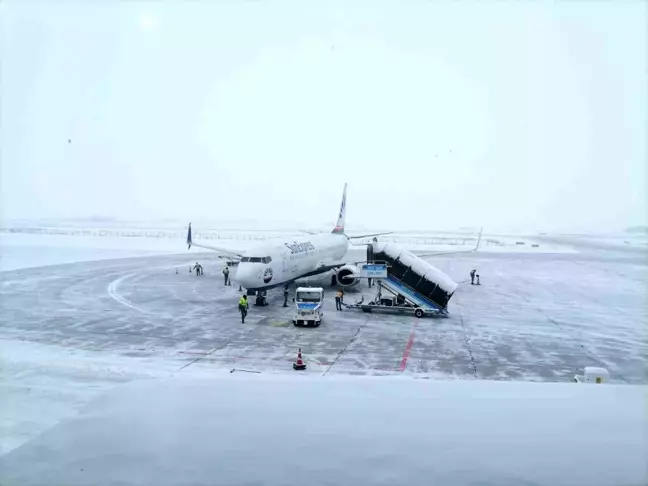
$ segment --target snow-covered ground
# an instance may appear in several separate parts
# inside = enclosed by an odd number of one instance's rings
[[[429,484],[501,486],[527,485],[558,486],[609,486],[646,484],[646,447],[643,424],[645,388],[615,385],[598,386],[573,384],[414,380],[398,377],[365,377],[331,376],[314,380],[303,374],[267,375],[212,371],[211,377],[190,375],[160,380],[139,380],[120,386],[93,402],[83,411],[0,459],[0,485],[83,486],[90,484],[143,486],[188,485],[425,485]]]
[[[17,269],[86,261],[133,257],[161,254],[178,253],[187,248],[181,240],[146,238],[135,238],[111,236],[60,235],[52,234],[0,233],[0,270],[4,271]]]
[[[0,233],[0,246],[3,270],[26,269],[0,272],[0,454],[15,449],[61,421],[74,417],[87,403],[119,384],[142,378],[203,377],[218,370],[243,369],[277,374],[289,369],[297,346],[304,348],[309,365],[305,377],[357,374],[431,378],[551,381],[568,381],[586,365],[606,366],[616,383],[647,383],[647,347],[642,333],[648,322],[646,313],[647,263],[640,245],[631,245],[632,252],[579,244],[575,238],[484,235],[485,251],[489,239],[506,243],[489,245],[500,250],[433,258],[433,263],[462,284],[451,302],[449,319],[433,320],[334,312],[332,302],[326,302],[325,323],[317,330],[295,330],[288,322],[288,311],[276,305],[262,313],[253,309],[244,327],[239,322],[234,304],[238,287],[223,288],[219,271],[221,262],[210,253],[188,252],[180,232],[176,238],[112,235]],[[445,236],[390,235],[420,252],[441,250]],[[238,247],[256,242],[251,232],[220,241]],[[483,285],[479,288],[464,284],[471,267],[480,270]],[[205,263],[206,275],[200,279],[188,273],[188,266],[197,259]],[[455,249],[474,245],[474,239],[457,237],[448,247]],[[537,250],[552,247],[565,250],[552,253]],[[348,299],[359,298],[360,293],[349,293]],[[55,267],[34,267],[76,262]],[[529,246],[538,240],[539,248]]]

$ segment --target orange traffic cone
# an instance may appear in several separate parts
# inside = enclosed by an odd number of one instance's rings
[[[306,369],[306,365],[302,359],[301,348],[299,348],[298,351],[297,359],[296,360],[293,364],[293,369],[296,370],[304,370]]]

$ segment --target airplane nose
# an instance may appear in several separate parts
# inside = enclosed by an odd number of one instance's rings
[[[256,282],[254,269],[248,264],[240,264],[237,270],[236,279],[243,287],[248,288],[254,288],[257,284]]]

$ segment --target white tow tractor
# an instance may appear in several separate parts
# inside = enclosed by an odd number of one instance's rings
[[[296,291],[294,300],[295,306],[293,317],[293,324],[296,326],[312,326],[316,327],[320,325],[323,314],[322,309],[324,289],[320,287],[298,287]]]

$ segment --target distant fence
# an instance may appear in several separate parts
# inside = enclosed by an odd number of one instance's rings
[[[0,233],[28,234],[39,235],[59,235],[93,237],[151,238],[156,239],[167,239],[174,240],[186,238],[186,231],[163,230],[110,229],[93,228],[89,229],[56,227],[22,227],[18,228],[6,228],[0,229]],[[252,231],[229,232],[205,231],[198,232],[194,231],[193,236],[194,240],[263,241],[280,237],[308,238],[308,234],[283,232],[271,233],[265,231],[256,233]],[[381,242],[388,242],[417,245],[436,245],[469,246],[474,245],[477,237],[426,236],[400,235],[396,234],[378,237]],[[503,246],[501,242],[491,239],[487,239],[482,242],[487,245]],[[371,238],[357,240],[357,243],[370,243]]]

